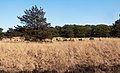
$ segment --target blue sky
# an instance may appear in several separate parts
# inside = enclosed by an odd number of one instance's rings
[[[45,16],[47,18],[47,22],[51,23],[52,26],[56,26],[58,25],[63,26],[65,24],[80,24],[82,25],[89,24],[93,25],[98,24],[106,24],[111,25],[109,24],[115,23],[113,22],[119,18],[120,8],[120,0],[1,0],[0,3],[0,27],[4,28],[6,31],[9,28],[13,27],[17,25],[24,25],[20,23],[19,19],[17,19],[17,16],[22,16],[24,14],[24,10],[27,9],[31,8],[31,6],[37,5],[38,7],[42,7],[46,13]]]

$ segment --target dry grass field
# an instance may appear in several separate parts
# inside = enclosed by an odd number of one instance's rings
[[[11,42],[13,43],[7,42],[0,42],[0,70],[5,71],[13,72],[26,71],[38,70],[41,71],[49,70],[50,71],[54,70],[58,72],[59,73],[64,73],[65,71],[69,73],[74,69],[78,66],[84,66],[82,65],[90,66],[94,66],[96,67],[104,65],[103,66],[103,67],[107,66],[120,65],[120,39],[118,38],[103,38],[100,40],[99,40],[96,38],[95,40],[73,41],[64,41],[49,43],[44,43],[26,42],[16,42],[18,43]],[[98,73],[102,73],[102,69],[101,68],[101,72]],[[105,67],[104,69],[106,69]],[[89,68],[88,70],[90,70]]]

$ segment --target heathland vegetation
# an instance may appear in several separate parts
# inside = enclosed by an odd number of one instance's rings
[[[32,8],[24,11],[25,15],[18,17],[23,24],[23,26],[18,25],[14,28],[10,28],[5,32],[4,33],[2,28],[0,28],[0,39],[3,41],[0,41],[0,73],[120,73],[120,38],[119,40],[120,34],[120,19],[116,20],[112,25],[101,24],[95,25],[86,25],[70,24],[66,24],[63,26],[58,26],[52,27],[51,24],[46,22],[46,18],[44,17],[45,13],[42,8],[38,8],[37,6],[32,6]],[[50,40],[55,41],[50,43],[42,42],[40,41]],[[13,40],[14,42],[4,42],[4,40]],[[16,38],[17,40],[21,39],[20,42],[16,42]]]
[[[120,39],[118,38],[102,38],[102,40],[100,41],[96,39],[91,41],[90,40],[80,41],[68,41],[62,42],[64,41],[59,42],[47,43],[27,42],[29,43],[24,42],[14,43],[4,42],[0,42],[0,73],[6,73],[8,72],[13,73],[17,72],[15,73],[119,73],[120,71]]]

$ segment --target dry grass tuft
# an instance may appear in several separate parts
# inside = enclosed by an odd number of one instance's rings
[[[70,41],[62,42],[44,43],[37,43],[33,42],[27,43],[26,42],[12,43],[0,42],[0,70],[15,72],[18,71],[27,71],[25,70],[31,71],[35,69],[43,71],[46,70],[55,70],[61,73],[65,72],[69,67],[73,67],[73,69],[76,64],[82,65],[84,64],[97,66],[103,64],[110,66],[111,66],[114,64],[120,64],[120,39],[116,38],[101,38],[101,40],[100,42],[98,38],[97,40],[96,37],[94,41],[87,40],[83,41]]]

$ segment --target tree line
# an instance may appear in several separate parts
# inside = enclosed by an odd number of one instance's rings
[[[20,17],[17,18],[23,23],[23,26],[18,25],[14,28],[10,28],[6,31],[8,32],[3,32],[3,30],[4,29],[0,28],[0,39],[5,38],[9,38],[21,36],[19,37],[25,37],[26,40],[33,41],[40,41],[47,38],[52,39],[54,37],[62,37],[71,38],[88,37],[120,37],[120,19],[116,20],[114,24],[112,25],[101,24],[95,25],[84,25],[70,24],[66,24],[63,26],[58,26],[52,27],[51,24],[46,22],[46,18],[44,17],[45,13],[41,7],[39,9],[37,6],[33,6],[29,9],[27,9],[23,12],[26,14]]]

